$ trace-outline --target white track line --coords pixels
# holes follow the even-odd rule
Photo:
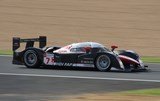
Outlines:
[[[9,73],[0,73],[0,75],[4,75],[19,76],[23,76],[38,77],[44,77],[59,78],[64,78],[79,79],[86,79],[101,80],[109,80],[124,81],[130,81],[145,82],[153,82],[160,83],[160,80],[154,80],[140,79],[134,79],[120,78],[112,78],[98,77],[90,77],[76,76],[70,76],[56,75],[46,75],[32,74],[23,74]]]
[[[14,57],[11,55],[0,55],[0,57]]]

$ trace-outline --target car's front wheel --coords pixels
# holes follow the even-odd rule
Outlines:
[[[102,55],[97,56],[95,63],[96,68],[100,71],[109,71],[111,68],[111,61],[109,57],[105,54],[100,54]]]
[[[32,49],[28,50],[25,52],[23,57],[25,66],[29,68],[34,68],[39,67],[41,63],[37,52],[34,50],[30,50]]]

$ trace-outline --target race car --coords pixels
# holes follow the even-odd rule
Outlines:
[[[24,65],[29,68],[35,68],[48,66],[59,67],[82,67],[95,68],[99,70],[100,71],[110,71],[112,67],[113,68],[124,71],[145,70],[146,70],[147,65],[146,67],[140,58],[140,57],[136,52],[129,50],[118,50],[116,51],[114,50],[119,47],[115,46],[111,46],[111,49],[110,49],[106,47],[101,44],[94,42],[85,42],[75,43],[62,47],[56,46],[46,47],[47,37],[45,36],[41,36],[38,38],[36,38],[22,39],[18,37],[14,37],[13,40],[13,59],[12,64]],[[24,50],[20,51],[17,50],[20,48],[20,43],[26,43],[26,46]],[[34,42],[39,42],[39,48],[34,47]]]

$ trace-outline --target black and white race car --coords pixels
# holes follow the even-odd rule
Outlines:
[[[101,71],[108,71],[112,68],[114,68],[125,71],[140,70],[146,70],[145,66],[140,58],[138,54],[133,51],[129,50],[121,50],[115,51],[115,48],[119,48],[116,46],[111,46],[111,50],[100,44],[95,42],[87,42],[75,43],[62,47],[58,47],[54,46],[50,47],[45,47],[46,45],[46,39],[48,39],[44,36],[40,36],[39,38],[25,39],[21,39],[18,37],[14,37],[13,40],[13,64],[25,65],[26,67],[31,68],[36,68],[42,66],[47,66],[74,67],[85,67],[96,68]],[[17,50],[20,46],[20,43],[24,43],[22,42],[26,43],[26,48],[22,51],[18,52]],[[34,45],[35,42],[39,42],[39,48],[35,48]]]

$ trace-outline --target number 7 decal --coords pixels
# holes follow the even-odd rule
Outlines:
[[[48,57],[46,57],[47,62],[46,63],[47,65],[50,61],[50,58]]]
[[[55,60],[53,56],[49,56],[44,58],[44,63],[48,65],[53,65],[53,64]]]

